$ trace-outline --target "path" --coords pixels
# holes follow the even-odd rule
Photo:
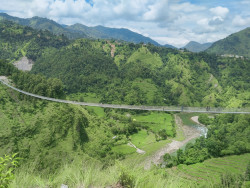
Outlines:
[[[250,109],[248,108],[240,108],[235,109],[217,108],[211,107],[209,111],[204,107],[188,107],[168,106],[144,106],[142,105],[138,106],[134,105],[114,104],[91,103],[85,102],[70,101],[66,100],[51,98],[38,95],[27,92],[16,88],[7,83],[2,79],[3,77],[0,78],[0,83],[1,83],[14,90],[18,92],[26,95],[44,100],[46,100],[61,103],[73,104],[85,106],[93,106],[97,107],[123,109],[137,110],[154,111],[158,111],[179,112],[189,112],[210,113],[233,113],[240,114],[238,113],[245,114],[250,114]]]
[[[137,153],[141,154],[145,154],[146,152],[138,148],[133,144],[131,143],[133,142],[128,142],[128,144],[130,147],[134,147],[135,148]]]
[[[174,140],[170,143],[156,152],[153,156],[150,156],[147,160],[146,158],[146,162],[144,166],[144,169],[150,169],[152,163],[156,165],[158,165],[162,163],[163,161],[163,156],[167,153],[172,153],[176,151],[182,147],[186,144],[193,139],[197,138],[200,136],[200,132],[196,129],[192,127],[184,125],[183,124],[181,119],[179,116],[175,115],[175,120],[177,127],[183,130],[185,137],[186,138],[182,141],[178,141]]]
[[[113,59],[115,52],[116,48],[115,44],[113,44],[108,41],[107,41],[111,48],[111,56]]]

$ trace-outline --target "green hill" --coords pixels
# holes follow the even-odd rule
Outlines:
[[[47,30],[57,35],[62,35],[62,34],[66,36],[70,39],[81,38],[86,38],[86,34],[73,31],[72,31],[66,28],[52,20],[50,20],[46,18],[34,17],[26,19],[10,16],[8,14],[4,13],[0,13],[0,20],[7,20],[12,21],[21,25],[28,26],[29,26],[35,29],[42,30]]]
[[[209,48],[212,44],[213,43],[207,43],[201,44],[197,42],[193,41],[190,41],[188,44],[183,47],[192,52],[200,52],[205,50]]]
[[[81,24],[75,24],[71,26],[66,27],[69,29],[80,32],[84,32],[88,37],[96,39],[112,39],[119,40],[136,43],[140,43],[142,42],[146,44],[146,43],[150,43],[159,46],[159,44],[155,41],[149,38],[137,33],[131,31],[127,29],[121,28],[120,29],[116,28],[110,28],[102,26],[89,27]]]
[[[47,31],[38,31],[31,28],[22,26],[6,21],[0,21],[0,34],[1,45],[0,58],[13,61],[25,56],[35,61],[32,72],[38,74],[42,74],[48,77],[58,78],[65,84],[67,92],[71,93],[84,92],[93,92],[98,94],[102,102],[112,103],[143,104],[198,106],[216,106],[243,107],[248,105],[249,87],[249,79],[248,75],[249,65],[248,60],[225,58],[210,56],[204,53],[199,54],[195,54],[188,52],[180,52],[174,49],[159,47],[150,44],[146,45],[129,43],[121,43],[101,40],[79,39],[75,41],[70,41],[66,38],[62,36],[56,36]],[[138,82],[145,83],[147,87],[138,87]],[[154,88],[153,95],[149,88]]]
[[[206,50],[206,52],[221,55],[230,54],[235,55],[242,56],[250,58],[250,28],[246,28],[246,29],[230,35],[224,39],[218,41],[214,43],[211,47]]]
[[[5,13],[0,13],[0,20],[7,20],[12,21],[19,24],[32,27],[32,28],[42,30],[47,30],[57,35],[62,35],[62,34],[66,36],[70,39],[86,38],[103,39],[110,39],[119,40],[136,43],[150,43],[155,45],[159,45],[157,42],[149,38],[135,32],[133,32],[127,29],[121,28],[120,29],[114,28],[102,27],[104,26],[89,27],[78,23],[70,26],[61,25],[54,21],[46,18],[36,17],[25,19],[11,16]]]
[[[193,143],[188,144],[185,151],[179,150],[177,156],[178,164],[197,164],[189,166],[185,165],[174,167],[172,175],[167,169],[158,167],[145,171],[137,159],[141,161],[150,156],[173,139],[178,129],[173,120],[174,115],[163,112],[151,112],[145,113],[134,110],[106,109],[55,103],[37,99],[15,92],[0,83],[0,157],[17,153],[20,158],[16,172],[8,170],[9,166],[0,164],[0,169],[8,168],[3,174],[16,173],[10,187],[58,187],[65,184],[71,187],[109,186],[138,187],[203,187],[208,184],[212,187],[222,187],[224,182],[245,184],[247,171],[245,167],[248,163],[249,154],[218,159],[211,158],[235,154],[242,154],[250,151],[249,128],[249,115],[230,114],[224,115],[216,115],[208,129],[207,138],[202,137]],[[156,46],[151,44],[138,44],[104,40],[82,39],[68,41],[67,37],[54,35],[48,31],[35,30],[29,27],[19,25],[3,19],[0,23],[0,58],[8,60],[0,60],[0,75],[8,77],[16,87],[28,92],[50,97],[90,102],[148,105],[203,106],[228,107],[243,107],[250,106],[250,79],[249,75],[250,63],[249,59],[238,59],[221,57],[202,53],[183,52],[174,49]],[[24,55],[36,61],[31,72],[23,72],[14,67],[12,62]],[[143,155],[136,153],[136,149],[129,146],[129,141],[147,152]],[[210,158],[207,162],[197,163]],[[229,175],[224,172],[233,171]]]
[[[51,33],[47,31],[41,31],[35,30],[29,27],[22,26],[6,20],[0,20],[0,58],[3,59],[16,60],[23,56],[26,56],[31,59],[35,61],[42,54],[43,50],[50,48],[59,48],[65,45],[69,44],[69,40],[63,36],[56,36]]]

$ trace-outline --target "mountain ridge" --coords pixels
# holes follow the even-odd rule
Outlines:
[[[208,43],[202,43],[202,44],[195,41],[191,41],[183,47],[192,52],[199,52],[203,51],[207,49],[213,44],[212,42]]]
[[[111,39],[118,40],[135,43],[149,43],[153,44],[157,46],[161,46],[160,44],[152,39],[141,34],[137,33],[125,28],[111,28],[98,25],[98,26],[91,27],[78,23],[69,26],[62,24],[60,24],[54,21],[47,18],[42,18],[37,16],[30,18],[22,18],[11,16],[5,13],[0,13],[0,20],[4,20],[3,19],[7,20],[12,21],[21,25],[28,26],[29,26],[35,29],[46,30],[47,30],[57,35],[64,35],[68,37],[70,39],[89,38],[98,39]],[[165,47],[176,48],[171,45],[166,44]]]
[[[209,48],[205,51],[208,53],[210,53],[218,55],[223,55],[228,54],[242,56],[250,58],[250,27],[248,27],[238,32],[232,34],[227,37],[216,42]]]

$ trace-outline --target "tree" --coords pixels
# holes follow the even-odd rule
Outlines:
[[[160,137],[164,140],[167,139],[167,134],[165,129],[161,129],[158,133]]]

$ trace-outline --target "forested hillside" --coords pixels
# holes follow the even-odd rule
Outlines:
[[[68,26],[64,25],[64,26],[52,20],[45,18],[37,17],[27,18],[27,19],[15,17],[9,15],[5,13],[0,13],[0,20],[5,20],[12,21],[18,24],[31,27],[35,29],[42,30],[47,30],[54,34],[59,35],[64,35],[70,39],[88,38],[101,39],[112,39],[130,42],[137,43],[151,43],[155,45],[160,45],[155,41],[148,37],[146,37],[138,33],[128,30],[130,29],[120,28],[121,29],[116,28],[112,28],[101,26],[90,27],[80,24],[76,24]],[[170,44],[169,46],[165,46],[168,47],[172,47]]]
[[[130,29],[120,28],[112,28],[101,26],[90,27],[80,24],[75,24],[73,25],[65,27],[75,32],[85,33],[89,38],[100,39],[111,39],[125,41],[135,43],[150,43],[159,46],[160,44],[150,38],[129,30]]]
[[[46,49],[59,48],[65,45],[69,44],[69,40],[63,36],[56,36],[47,31],[38,31],[31,28],[19,25],[12,22],[3,20],[4,21],[0,21],[0,59],[7,59],[12,61],[20,58],[21,57],[26,56],[34,61],[41,56],[42,52]]]
[[[232,34],[224,39],[218,41],[213,44],[210,48],[206,50],[206,52],[220,55],[227,54],[242,56],[249,58],[250,58],[250,51],[249,53],[250,45],[250,28],[247,28],[243,30],[236,33]]]
[[[53,35],[48,31],[39,31],[7,21],[0,21],[0,59],[0,76],[7,76],[11,83],[18,88],[28,92],[54,98],[69,99],[89,102],[148,105],[200,106],[233,107],[250,107],[250,59],[228,58],[201,53],[195,53],[157,46],[150,44],[137,44],[111,40],[78,39],[69,41],[66,37]],[[88,186],[159,187],[167,185],[174,187],[193,186],[193,182],[167,173],[166,169],[155,166],[148,171],[144,171],[142,161],[153,155],[157,150],[176,139],[183,140],[185,135],[174,114],[162,112],[148,112],[95,108],[49,102],[33,98],[16,92],[0,84],[0,155],[17,153],[18,158],[17,176],[10,186],[37,187],[56,187],[65,183],[73,187]],[[181,164],[181,171],[191,167],[182,166],[201,162],[210,158],[231,155],[239,155],[250,152],[250,134],[249,115],[229,115],[200,116],[202,123],[206,124],[208,129],[207,138],[201,137],[192,144],[187,144],[186,150],[178,150],[176,157],[165,155],[165,166],[170,167]],[[216,174],[222,177],[213,182],[194,181],[196,187],[205,187],[207,182],[214,187],[222,187],[226,181],[230,181],[230,185],[246,184],[248,175],[246,155],[234,156],[245,161],[235,175],[227,174],[224,169]],[[14,67],[12,62],[24,56],[36,61],[31,72],[23,72]]]
[[[113,103],[163,105],[204,106],[244,107],[249,105],[249,81],[248,70],[250,70],[250,65],[249,60],[222,58],[203,53],[197,54],[159,47],[148,45],[147,46],[104,41],[98,41],[83,39],[79,39],[71,44],[58,50],[56,49],[45,52],[43,56],[37,61],[32,70],[33,73],[41,73],[48,77],[55,77],[61,79],[65,85],[67,92],[71,93],[78,92],[93,92],[98,94],[102,99],[101,101],[107,103]],[[111,50],[115,54],[112,59]]]
[[[166,176],[165,169],[153,168],[149,171],[143,171],[132,166],[130,170],[124,167],[128,164],[122,162],[118,163],[114,161],[118,159],[123,159],[128,155],[135,152],[125,144],[130,140],[138,145],[142,147],[144,143],[137,142],[134,138],[137,135],[141,137],[143,132],[150,137],[155,134],[156,144],[160,144],[161,128],[157,135],[158,125],[151,122],[139,121],[151,116],[131,111],[121,111],[105,110],[105,115],[101,118],[97,116],[89,109],[85,109],[79,106],[42,101],[25,96],[5,87],[7,86],[0,85],[0,153],[10,154],[11,153],[17,153],[20,158],[17,172],[17,176],[12,185],[55,186],[61,185],[62,182],[72,186],[83,185],[110,185],[123,182],[123,185],[141,186],[145,185],[145,177],[140,174],[147,174],[148,181],[147,185],[153,183],[152,187],[162,186],[166,184],[175,186],[192,185],[193,181],[188,182],[171,175]],[[199,139],[193,144],[188,144],[184,152],[180,150],[177,153],[177,158],[164,157],[165,161],[168,166],[179,164],[191,164],[200,162],[211,157],[215,157],[249,152],[249,126],[249,115],[218,115],[210,124],[207,140],[203,137]],[[66,93],[60,93],[63,84],[55,85],[53,83],[59,83],[58,79],[47,79],[42,76],[21,72],[5,61],[0,61],[0,74],[8,76],[18,87],[30,92],[58,98],[63,96]],[[197,188],[207,183],[219,187],[223,185],[220,181],[212,182],[197,182]],[[158,121],[165,116],[164,123],[169,115],[159,113],[154,116]],[[244,182],[245,166],[240,173],[238,172],[242,185]],[[132,114],[136,121],[126,114]],[[221,171],[221,174],[227,176],[227,172]],[[237,179],[231,179],[232,183],[238,181]],[[164,136],[169,137],[175,136],[172,134]],[[89,178],[95,174],[96,178]],[[117,150],[120,146],[123,150]],[[68,180],[67,176],[73,178]],[[147,143],[146,146],[153,143]],[[40,181],[34,181],[34,178]],[[38,93],[42,91],[46,93]],[[153,185],[157,182],[157,186]],[[168,128],[167,133],[170,133]]]
[[[110,103],[161,105],[205,106],[240,107],[245,107],[249,105],[249,99],[250,95],[249,88],[250,78],[248,75],[250,68],[249,60],[218,57],[204,53],[195,54],[188,52],[182,52],[172,49],[147,45],[100,40],[79,39],[75,41],[70,41],[66,38],[62,36],[56,36],[47,31],[38,31],[6,21],[0,21],[1,47],[1,51],[0,58],[13,61],[25,56],[35,61],[32,71],[33,73],[45,75],[47,78],[51,77],[60,79],[65,86],[66,93],[89,92],[97,93],[102,102]]]

